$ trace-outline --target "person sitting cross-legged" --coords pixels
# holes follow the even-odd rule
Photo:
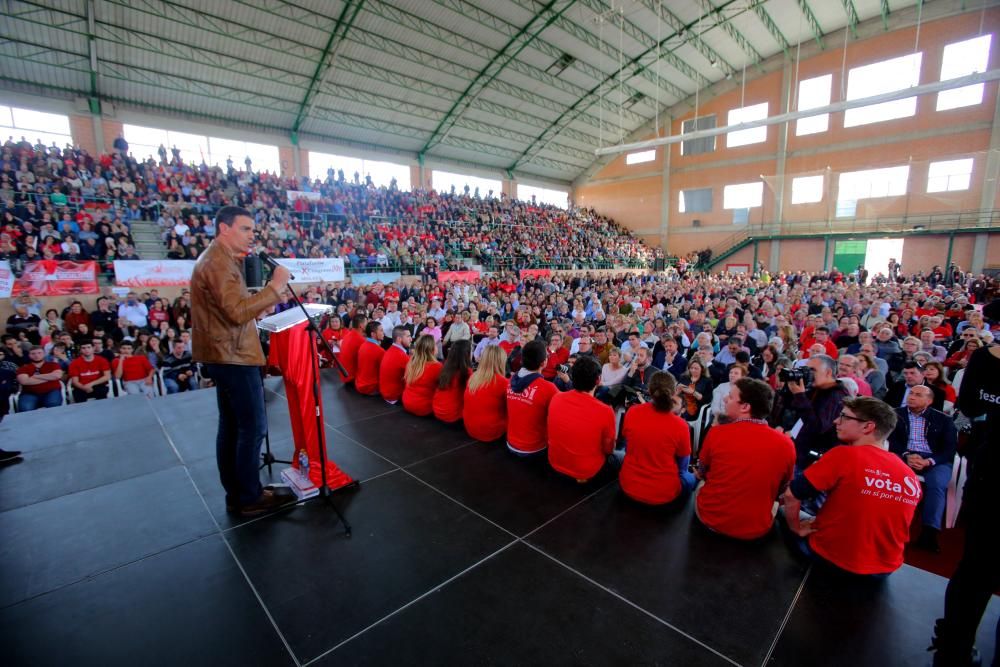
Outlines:
[[[936,552],[940,551],[937,538],[941,529],[947,490],[952,474],[952,467],[957,445],[957,430],[953,420],[942,412],[931,407],[935,398],[929,386],[918,385],[910,388],[906,401],[907,407],[896,409],[897,425],[889,437],[890,451],[896,454],[918,475],[922,476],[924,481],[924,496],[922,510],[922,531],[914,546]]]
[[[43,347],[33,346],[28,353],[29,363],[20,366],[17,371],[17,381],[22,386],[18,400],[18,412],[31,411],[40,408],[56,407],[62,405],[62,397],[61,380],[63,373],[58,363],[45,361],[45,352]]]
[[[586,482],[592,479],[605,468],[613,470],[620,467],[622,459],[614,454],[615,434],[615,421],[613,409],[593,396],[600,381],[601,368],[598,362],[589,356],[578,359],[570,370],[573,389],[554,396],[549,403],[547,420],[548,458],[550,464],[555,470],[580,482]]]
[[[897,414],[889,405],[875,398],[859,397],[844,401],[842,411],[835,421],[837,436],[842,445],[834,447],[792,481],[784,495],[784,515],[796,549],[807,556],[815,557],[844,571],[858,575],[885,576],[897,570],[903,563],[905,545],[914,513],[921,496],[921,488],[915,472],[896,455],[888,451],[884,442],[896,426]],[[802,501],[820,496],[825,493],[825,500],[814,518],[800,517]]]
[[[70,363],[68,374],[74,403],[81,403],[91,399],[105,399],[108,394],[111,375],[110,364],[102,357],[95,354],[93,341],[84,341],[79,345],[80,355]]]
[[[691,452],[691,440],[689,426],[674,411],[676,403],[676,380],[671,373],[661,371],[652,375],[647,384],[651,401],[632,406],[625,414],[622,430],[626,451],[619,476],[622,491],[631,499],[650,505],[665,505],[694,490],[696,480],[688,468]]]
[[[358,350],[355,378],[355,388],[359,394],[374,395],[379,393],[380,368],[385,352],[381,345],[383,334],[383,326],[379,320],[373,319],[366,324],[365,331],[365,338]]]
[[[704,482],[696,492],[696,515],[703,524],[713,531],[738,539],[756,539],[768,533],[772,528],[779,495],[793,475],[796,455],[794,444],[790,437],[768,426],[766,417],[770,414],[774,393],[766,382],[749,378],[739,378],[730,384],[729,392],[724,398],[718,424],[709,430],[700,452],[697,476]]]
[[[540,373],[547,359],[547,353],[545,343],[535,338],[522,347],[522,367],[510,380],[506,401],[507,409],[507,446],[515,454],[523,456],[540,453],[548,447],[547,416],[550,402],[559,391],[554,384],[545,380]]]
[[[175,340],[172,345],[171,353],[162,359],[164,385],[168,394],[173,394],[185,391],[199,389],[192,355],[186,351],[184,342],[180,340]]]

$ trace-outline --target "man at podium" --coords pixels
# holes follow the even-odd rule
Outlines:
[[[266,363],[255,325],[257,315],[280,302],[289,278],[288,269],[276,266],[267,286],[255,295],[249,293],[243,277],[242,266],[245,257],[254,245],[254,220],[249,210],[235,206],[226,206],[218,211],[215,221],[218,235],[198,260],[191,276],[192,349],[194,361],[201,362],[216,386],[219,422],[216,444],[218,467],[222,484],[225,489],[227,510],[247,516],[261,515],[283,503],[262,487],[258,469],[262,441],[268,429],[260,367]]]

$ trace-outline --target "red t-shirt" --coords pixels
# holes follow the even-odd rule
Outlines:
[[[459,379],[456,375],[445,389],[437,388],[432,399],[432,409],[435,416],[438,420],[448,423],[454,423],[463,417],[463,405],[464,387],[459,385]],[[466,380],[471,374],[471,369],[467,373]]]
[[[560,347],[554,352],[548,349],[547,350],[548,357],[546,362],[541,371],[543,378],[550,380],[556,377],[556,367],[562,364],[566,364],[569,356],[569,351],[564,347]]]
[[[435,361],[425,365],[422,375],[414,382],[406,384],[402,396],[403,405],[405,410],[418,416],[429,416],[432,412],[432,402],[442,367],[440,362]]]
[[[626,414],[622,430],[627,449],[619,476],[619,482],[624,493],[635,500],[650,504],[664,504],[677,498],[681,491],[681,487],[676,457],[691,456],[690,432],[687,423],[674,413],[657,411],[650,402],[630,408]]]
[[[509,387],[506,395],[508,420],[507,433],[508,445],[519,453],[535,453],[544,450],[548,444],[547,429],[547,413],[550,401],[559,392],[554,384],[538,376],[520,394]]]
[[[100,378],[105,372],[110,371],[110,366],[107,360],[100,356],[95,356],[89,363],[82,357],[78,357],[71,362],[68,369],[68,374],[70,378],[78,378],[79,383],[85,385],[90,383]]]
[[[559,472],[578,480],[588,480],[598,473],[604,464],[608,454],[613,451],[615,438],[615,422],[613,409],[587,393],[575,390],[554,395],[548,407],[547,429],[549,450],[548,457],[550,465]]]
[[[144,380],[149,375],[153,368],[145,354],[138,354],[125,358],[122,372],[121,381],[124,382]],[[111,370],[116,371],[121,360],[121,357],[115,357],[111,364]]]
[[[809,546],[816,554],[845,570],[858,574],[879,574],[893,572],[902,565],[905,544],[909,537],[909,528],[917,505],[921,497],[920,483],[914,471],[897,456],[874,445],[836,446],[805,471],[805,477],[817,490],[828,493],[827,499],[818,514],[814,526],[817,531],[809,536]]]
[[[380,392],[383,398],[388,401],[399,401],[404,391],[404,379],[405,367],[409,360],[408,353],[395,344],[386,351],[381,363],[379,374],[379,382]]]
[[[705,483],[698,492],[696,504],[699,519],[711,529],[737,539],[755,539],[767,533],[773,525],[773,506],[783,486],[794,475],[795,451],[792,439],[766,425],[747,422],[716,425],[710,430],[699,453],[699,460],[705,471]]]
[[[839,352],[835,344],[828,338],[823,345],[825,347],[827,355],[835,359],[839,357]],[[812,345],[817,344],[816,340],[810,337],[802,339],[801,344],[801,348],[803,352],[803,358],[809,358],[809,349]]]
[[[373,395],[379,393],[380,366],[385,353],[381,346],[366,339],[359,349],[355,384],[355,388],[360,394]]]
[[[48,374],[56,371],[60,371],[61,367],[58,363],[45,361],[37,368],[34,363],[25,364],[18,368],[17,375],[26,375],[30,377],[39,374]],[[44,394],[53,391],[61,391],[61,382],[57,379],[40,384],[34,385],[22,385],[20,390],[32,394]]]
[[[465,428],[470,437],[483,442],[489,442],[502,438],[507,429],[507,391],[510,383],[503,375],[497,374],[489,383],[480,387],[475,392],[471,392],[467,385],[464,396],[462,416]]]
[[[349,382],[354,380],[357,373],[358,361],[358,353],[362,344],[366,340],[357,331],[352,329],[347,332],[342,339],[338,359],[347,373],[347,377],[343,378],[344,382]]]

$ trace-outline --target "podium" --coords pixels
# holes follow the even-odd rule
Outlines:
[[[270,333],[269,365],[278,367],[282,373],[292,428],[295,455],[291,457],[294,468],[299,468],[298,452],[304,449],[307,453],[309,461],[308,477],[317,488],[331,491],[356,484],[354,480],[327,456],[321,395],[319,391],[319,373],[317,345],[309,320],[300,308],[293,308],[258,321],[259,328]],[[330,306],[319,304],[305,304],[304,309],[310,318],[319,317],[333,310]]]

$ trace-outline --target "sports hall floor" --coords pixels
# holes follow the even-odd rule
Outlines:
[[[318,502],[252,521],[227,516],[214,462],[215,404],[212,389],[151,400],[133,397],[11,416],[0,424],[0,446],[25,450],[24,462],[0,470],[0,660],[5,665],[479,665],[483,664],[556,665],[927,665],[927,641],[941,608],[946,579],[906,565],[879,587],[856,585],[793,561],[776,533],[759,544],[741,544],[712,535],[693,523],[690,507],[670,514],[637,506],[624,499],[615,485],[581,486],[550,473],[544,461],[515,460],[502,445],[473,444],[464,432],[345,391],[325,378],[324,400],[332,458],[362,483],[358,491],[336,494],[355,531],[348,540],[331,511]],[[268,392],[272,442],[278,454],[290,454],[290,424],[279,381]],[[979,646],[988,665],[1000,604],[995,597],[980,632]]]

